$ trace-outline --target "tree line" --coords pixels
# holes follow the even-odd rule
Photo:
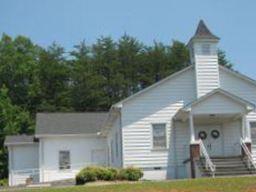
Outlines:
[[[169,46],[159,42],[154,42],[153,45],[146,45],[135,38],[125,34],[115,41],[110,37],[100,37],[95,43],[88,45],[83,41],[75,45],[71,52],[66,52],[64,48],[56,43],[52,43],[49,47],[45,48],[34,43],[28,38],[23,36],[19,36],[12,38],[4,33],[0,40],[0,153],[0,179],[7,176],[7,154],[6,150],[3,146],[4,139],[6,135],[20,134],[32,134],[35,126],[35,116],[36,112],[75,111],[107,111],[111,105],[167,76],[180,70],[189,65],[189,52],[185,44],[174,39]],[[232,64],[226,59],[225,52],[220,50],[219,53],[219,63],[231,68]]]

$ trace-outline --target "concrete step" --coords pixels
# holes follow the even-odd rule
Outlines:
[[[211,158],[211,159],[213,163],[216,167],[215,176],[221,176],[219,177],[227,176],[246,175],[256,174],[256,171],[253,171],[249,170],[247,166],[243,160],[242,157],[238,156],[234,156],[232,157],[215,157]],[[212,176],[212,175],[211,171],[206,169],[205,166],[205,160],[206,159],[202,158],[198,161],[198,168],[200,169],[202,176],[207,177]]]

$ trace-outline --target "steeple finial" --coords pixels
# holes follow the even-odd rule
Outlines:
[[[201,21],[199,22],[195,35],[191,38],[196,39],[214,39],[219,40],[219,37],[215,36],[208,28],[205,24],[203,20],[199,20]]]

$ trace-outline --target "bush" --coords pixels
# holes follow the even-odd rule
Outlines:
[[[102,178],[102,180],[111,181],[116,180],[117,179],[118,171],[116,169],[112,168],[106,168],[104,172],[104,174]]]
[[[137,181],[141,178],[143,177],[143,173],[141,169],[137,168],[129,167],[130,168],[121,169],[119,172],[119,176],[117,177],[121,180],[136,181]]]
[[[113,168],[101,167],[91,166],[93,167],[88,167],[83,169],[77,174],[76,179],[76,184],[79,185],[98,180],[107,180],[105,181],[116,180],[117,178],[118,172],[117,170]]]
[[[9,185],[8,184],[8,180],[7,179],[4,179],[0,180],[0,187],[5,186]]]
[[[96,181],[97,177],[97,174],[94,168],[92,167],[88,167],[83,169],[76,175],[76,183],[77,185],[81,185],[86,183],[89,182]]]
[[[94,181],[99,180],[111,181],[119,179],[123,180],[136,181],[140,179],[143,175],[142,171],[140,169],[136,168],[130,168],[122,169],[118,171],[117,169],[108,167],[101,167],[91,166],[93,167],[88,167],[81,170],[76,176],[76,184],[79,185],[85,184],[85,183]]]

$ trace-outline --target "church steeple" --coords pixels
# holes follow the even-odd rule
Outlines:
[[[217,46],[220,39],[210,31],[202,20],[200,20],[196,31],[194,35],[190,40],[188,45],[190,52],[190,56],[191,62],[195,67],[195,72],[197,92],[197,96],[198,98],[202,96],[219,87],[219,76],[218,57]]]
[[[191,38],[194,39],[212,39],[219,40],[220,38],[215,35],[210,31],[202,19],[199,23],[197,29],[193,37]]]

